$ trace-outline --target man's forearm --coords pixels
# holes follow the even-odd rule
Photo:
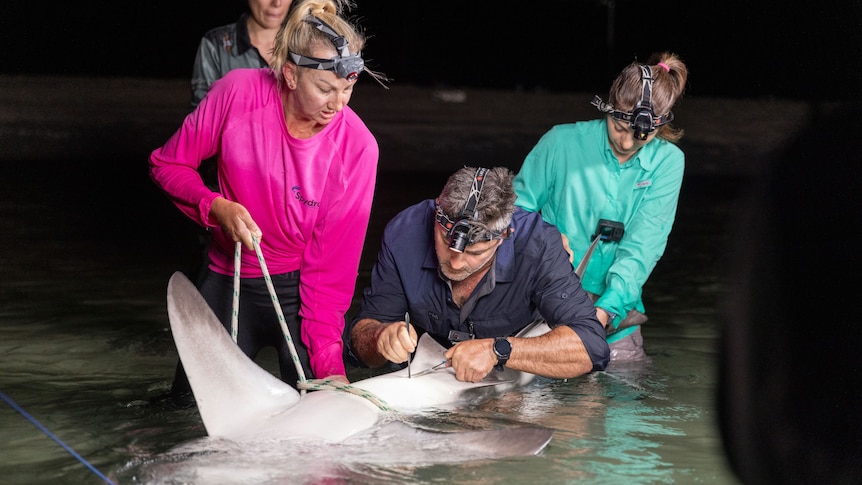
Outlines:
[[[351,342],[353,353],[357,357],[366,365],[370,367],[375,368],[383,366],[387,361],[378,350],[378,342],[380,334],[387,325],[374,319],[362,319],[353,328],[351,332]]]
[[[522,339],[516,338],[509,338],[512,342],[512,354],[506,366],[514,369],[547,377],[562,379],[576,377],[590,372],[593,366],[590,356],[579,336],[569,327],[560,325],[544,335]]]

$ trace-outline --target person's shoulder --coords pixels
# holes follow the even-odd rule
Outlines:
[[[420,224],[427,219],[428,215],[433,211],[435,203],[433,199],[425,199],[415,204],[408,206],[397,213],[390,222],[390,224],[401,225]]]
[[[528,211],[518,207],[513,215],[512,222],[512,227],[514,228],[515,248],[516,252],[524,254],[530,254],[536,257],[540,257],[551,247],[558,245],[561,247],[562,236],[557,227],[543,220],[540,213]]]
[[[226,35],[230,35],[230,39],[234,37],[233,33],[236,32],[237,26],[237,22],[232,22],[232,23],[216,26],[205,32],[203,36],[201,37],[202,41],[208,41],[214,43],[219,43],[223,41]]]
[[[547,139],[572,139],[572,137],[587,133],[591,133],[602,128],[604,121],[601,119],[588,120],[565,123],[558,124],[551,127],[543,136]]]
[[[405,258],[410,261],[427,253],[429,246],[433,245],[431,227],[434,210],[434,202],[431,198],[405,208],[388,221],[383,232],[381,248],[387,250],[395,260],[401,260]]]
[[[512,225],[516,228],[515,235],[527,241],[535,241],[537,237],[541,237],[545,236],[549,233],[559,232],[555,226],[543,220],[539,212],[528,211],[520,207],[516,207],[512,217]]]
[[[349,106],[345,106],[342,110],[342,114],[344,121],[347,126],[357,130],[364,131],[371,135],[371,131],[370,130],[365,123],[357,113]]]
[[[341,110],[337,121],[328,125],[326,129],[327,137],[330,137],[348,153],[367,152],[376,164],[379,153],[379,145],[376,138],[373,133],[359,116],[348,106]]]
[[[603,119],[597,118],[598,119],[585,120],[556,124],[548,131],[559,133],[566,133],[574,131],[580,131],[594,129],[603,124]]]
[[[658,138],[647,146],[650,147],[651,153],[648,158],[651,163],[644,168],[655,169],[662,167],[666,170],[682,170],[685,163],[685,155],[682,149],[674,143],[663,139]]]
[[[670,141],[662,139],[659,139],[660,143],[657,145],[657,149],[666,153],[676,156],[680,157],[684,157],[684,153],[682,149],[676,144]]]
[[[434,199],[427,199],[407,207],[396,214],[386,225],[384,232],[384,239],[393,239],[408,240],[410,236],[416,233],[418,228],[424,228],[428,227],[428,220],[434,209]],[[427,234],[421,230],[423,235]]]
[[[275,80],[270,68],[235,68],[225,73],[224,78],[232,79],[235,82],[265,82],[269,84]]]
[[[253,109],[272,102],[273,97],[277,96],[276,81],[270,70],[266,68],[238,68],[229,71],[213,83],[206,97],[214,100],[218,98],[220,103],[228,103],[238,109]],[[243,105],[247,108],[239,108]]]
[[[260,88],[269,88],[275,85],[276,81],[270,69],[266,68],[236,68],[227,72],[218,80],[213,84],[213,89],[217,83],[224,87],[229,86],[234,90],[249,90],[251,93]]]

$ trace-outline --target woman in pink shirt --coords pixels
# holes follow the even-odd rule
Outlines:
[[[212,232],[208,269],[197,287],[227,329],[231,328],[235,243],[242,242],[238,345],[252,360],[265,345],[277,348],[282,380],[296,386],[299,377],[281,329],[251,238],[258,240],[306,378],[334,378],[347,383],[342,355],[344,315],[351,302],[374,191],[378,158],[378,142],[348,104],[358,75],[364,70],[380,81],[380,75],[367,70],[360,55],[366,39],[343,17],[341,0],[310,0],[297,2],[277,35],[271,69],[235,69],[213,84],[207,95],[163,147],[156,149],[150,156],[150,176],[183,213]],[[219,192],[208,189],[197,170],[202,160],[217,156]],[[172,388],[174,397],[191,392],[180,365]]]

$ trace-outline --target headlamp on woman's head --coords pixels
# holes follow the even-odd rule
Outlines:
[[[641,64],[642,93],[641,97],[631,112],[626,112],[615,109],[613,105],[604,102],[597,94],[590,103],[601,112],[610,115],[615,119],[626,122],[633,131],[635,140],[642,141],[646,140],[650,134],[659,127],[672,121],[674,117],[672,112],[659,116],[655,114],[651,100],[652,85],[653,81],[650,68]]]
[[[310,15],[303,19],[321,32],[335,45],[338,55],[330,59],[323,59],[305,56],[288,51],[289,59],[299,66],[314,69],[334,71],[337,76],[352,82],[356,80],[359,74],[365,69],[363,60],[360,54],[350,52],[348,48],[348,41],[342,36],[336,33],[333,28],[317,17]]]
[[[364,70],[364,60],[357,54],[351,54],[347,57],[336,56],[331,59],[323,59],[299,55],[289,51],[289,56],[292,61],[299,66],[314,69],[334,71],[337,76],[352,82],[358,79],[358,74]]]

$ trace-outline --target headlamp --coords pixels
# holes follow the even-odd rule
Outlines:
[[[364,70],[364,60],[357,54],[351,54],[346,57],[337,56],[331,59],[323,59],[304,56],[289,52],[290,59],[299,66],[314,69],[334,71],[336,75],[349,81],[355,81],[358,77],[359,73]]]
[[[304,20],[322,32],[333,44],[339,54],[331,59],[323,59],[305,56],[289,51],[288,56],[293,62],[299,66],[314,69],[334,71],[337,76],[352,82],[356,80],[359,74],[365,69],[363,60],[360,54],[350,52],[348,48],[348,42],[344,37],[337,34],[333,28],[317,17],[309,15]]]
[[[601,98],[596,95],[591,102],[599,111],[610,115],[615,119],[626,122],[633,131],[635,140],[644,141],[657,128],[672,121],[674,117],[672,112],[659,116],[655,115],[651,101],[652,79],[650,68],[641,64],[642,91],[641,98],[630,113],[615,109],[610,103],[603,102]]]
[[[491,231],[476,221],[476,209],[480,197],[485,174],[490,170],[486,168],[478,168],[465,206],[454,220],[448,217],[439,205],[439,198],[436,202],[436,221],[446,232],[446,236],[449,242],[449,249],[461,253],[469,246],[482,241],[488,241],[496,239],[505,239],[509,234],[508,229],[501,231]]]
[[[468,246],[481,242],[507,238],[509,233],[508,229],[501,231],[491,231],[463,217],[453,220],[446,215],[438,204],[436,207],[436,214],[435,218],[437,222],[446,232],[446,237],[449,242],[449,249],[461,253]]]

